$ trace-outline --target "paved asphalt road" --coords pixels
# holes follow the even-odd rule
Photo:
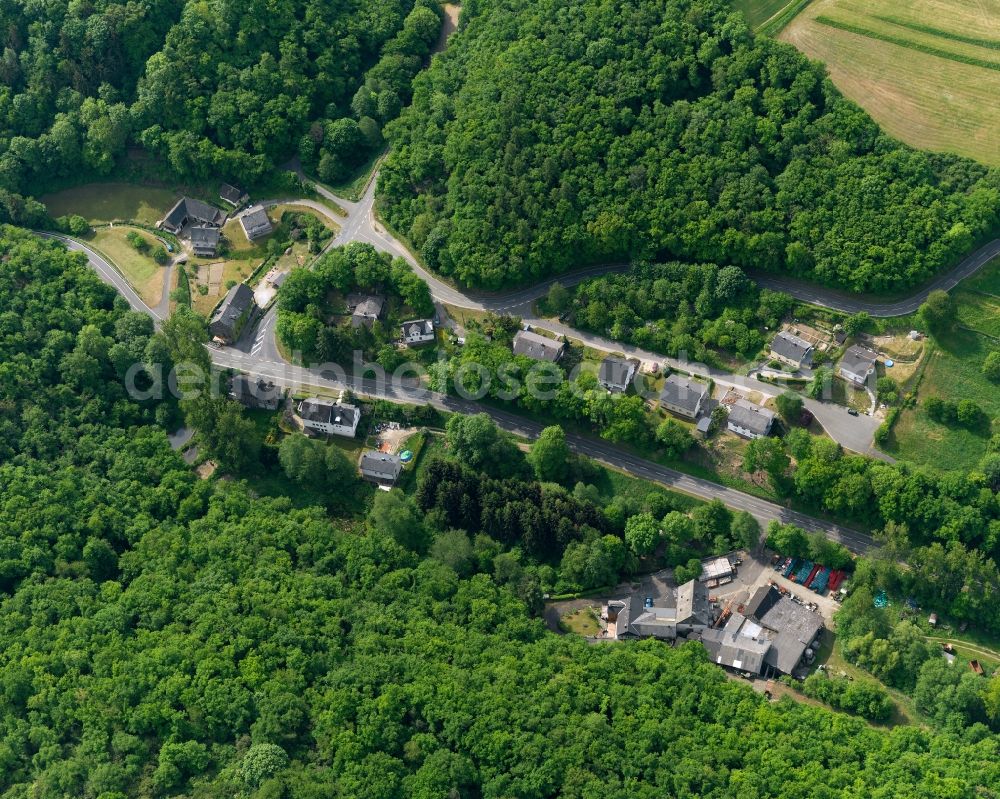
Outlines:
[[[624,472],[706,500],[717,498],[733,509],[748,511],[764,525],[773,520],[795,524],[809,531],[819,531],[859,553],[863,553],[876,544],[871,537],[845,527],[809,516],[755,496],[686,474],[641,458],[607,442],[569,432],[567,438],[572,450]],[[227,350],[213,350],[212,359],[216,365],[240,370],[294,390],[323,389],[329,391],[348,389],[357,395],[380,398],[407,404],[429,404],[444,411],[468,414],[486,412],[505,430],[526,438],[537,438],[544,425],[514,414],[467,400],[440,394],[418,387],[409,388],[348,376],[333,377],[315,370],[279,362],[267,362]]]
[[[948,272],[940,276],[925,287],[907,297],[893,301],[872,300],[853,296],[845,292],[813,285],[791,278],[768,275],[753,275],[754,279],[763,287],[785,292],[802,301],[847,313],[868,312],[872,317],[887,318],[915,313],[932,290],[950,290],[963,280],[973,275],[989,262],[1000,255],[1000,238],[986,244],[965,258]]]

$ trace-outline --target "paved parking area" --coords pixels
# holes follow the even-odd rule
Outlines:
[[[758,587],[765,585],[770,581],[786,589],[805,603],[815,603],[827,627],[831,626],[834,613],[839,609],[839,603],[835,602],[829,594],[821,596],[806,588],[783,577],[772,568],[771,561],[751,555],[744,555],[744,560],[738,569],[734,581],[711,592],[723,608],[728,603],[734,610],[745,603]]]

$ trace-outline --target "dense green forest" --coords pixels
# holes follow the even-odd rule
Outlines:
[[[415,83],[413,104],[388,130],[393,150],[381,173],[379,190],[385,217],[414,243],[431,267],[464,283],[489,287],[528,282],[587,263],[665,257],[788,273],[859,291],[893,291],[919,283],[955,260],[996,225],[1000,196],[998,175],[966,159],[915,151],[885,136],[861,109],[841,97],[817,65],[788,45],[750,34],[744,19],[722,0],[633,0],[623,5],[601,0],[474,0],[463,5],[463,26],[446,51]]]
[[[4,219],[27,223],[37,221],[42,209],[21,199],[62,181],[109,174],[130,145],[137,144],[159,157],[176,178],[199,181],[223,178],[246,183],[264,178],[272,169],[298,153],[304,166],[326,180],[338,180],[383,147],[381,128],[409,100],[411,79],[425,61],[440,32],[441,8],[434,2],[403,0],[285,3],[177,0],[134,0],[130,2],[32,3],[16,0],[0,7],[0,27],[4,32],[0,62],[0,203]]]
[[[180,344],[185,315],[160,337],[90,273],[79,258],[9,227],[0,230],[0,410],[3,427],[0,479],[3,591],[0,608],[0,792],[9,797],[353,797],[608,797],[857,796],[901,799],[986,796],[1000,785],[998,740],[982,727],[941,732],[909,728],[881,732],[853,719],[787,701],[774,705],[724,676],[697,645],[597,647],[546,632],[508,583],[487,574],[461,578],[434,540],[396,537],[409,515],[383,493],[367,520],[330,518],[319,508],[295,510],[287,499],[257,498],[243,482],[200,481],[168,445],[162,425],[172,426],[155,400],[136,404],[122,389],[121,369],[136,360],[161,361]],[[471,437],[451,430],[459,447]]]
[[[637,264],[625,273],[613,273],[590,279],[568,290],[550,291],[548,311],[567,315],[574,326],[674,357],[684,353],[688,359],[697,362],[711,362],[715,351],[720,350],[742,357],[754,356],[763,346],[769,331],[776,329],[793,308],[794,302],[789,295],[760,288],[737,267],[672,262],[664,264]],[[557,302],[551,301],[554,292]]]
[[[371,356],[377,354],[383,366],[391,371],[402,357],[393,344],[399,336],[399,323],[415,317],[428,317],[435,312],[428,285],[413,272],[402,258],[393,258],[368,244],[355,242],[324,253],[310,269],[292,270],[279,295],[276,334],[289,351],[301,354],[306,362],[338,361],[346,365],[350,363],[353,351],[360,350]],[[382,319],[374,320],[371,327],[363,325],[352,327],[344,300],[349,293],[375,294],[388,300]]]

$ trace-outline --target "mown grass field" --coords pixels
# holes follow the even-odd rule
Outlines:
[[[834,83],[845,95],[866,109],[887,132],[915,147],[961,154],[991,165],[1000,165],[1000,138],[994,134],[1000,122],[1000,105],[995,101],[1000,91],[1000,0],[978,0],[974,4],[960,0],[813,0],[783,29],[780,38],[791,43],[811,57],[825,62]],[[761,8],[771,3],[733,0]]]
[[[81,215],[93,225],[115,221],[132,221],[151,226],[161,219],[180,196],[168,189],[121,183],[97,183],[83,185],[41,197],[41,201],[45,204],[53,217],[75,214]]]
[[[135,231],[144,239],[152,250],[162,245],[152,234],[139,229],[121,226],[111,228],[98,228],[89,240],[90,244],[110,258],[148,306],[155,306],[162,300],[163,278],[163,267],[156,263],[151,256],[138,252],[126,239],[126,234]]]
[[[791,20],[791,16],[807,4],[810,0],[731,0],[731,5],[737,10],[743,13],[754,30],[768,33],[774,35]],[[764,26],[770,21],[770,25]]]

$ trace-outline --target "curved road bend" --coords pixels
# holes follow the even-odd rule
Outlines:
[[[365,241],[380,249],[403,257],[413,270],[428,282],[432,295],[436,300],[461,307],[514,313],[530,324],[580,341],[588,347],[605,352],[619,352],[642,361],[661,363],[714,381],[722,385],[756,391],[767,397],[775,396],[781,390],[774,385],[722,370],[685,362],[578,330],[558,322],[534,317],[532,302],[545,294],[556,278],[552,278],[537,286],[501,295],[490,295],[483,293],[464,293],[424,270],[410,252],[379,225],[373,215],[375,183],[373,178],[359,203],[346,203],[347,217],[336,217],[328,207],[314,201],[267,200],[264,205],[294,202],[322,214],[340,226],[340,231],[328,244],[325,250],[353,241]],[[873,436],[880,423],[879,419],[864,415],[853,418],[844,407],[805,398],[805,404],[830,436],[847,449],[887,461],[893,459],[873,446]],[[275,362],[283,361],[275,339],[276,309],[273,305],[256,327],[248,329],[234,348],[257,358]],[[626,268],[626,264],[593,267],[559,278],[564,285],[572,285],[592,276]]]
[[[845,292],[813,285],[794,278],[757,274],[751,275],[760,286],[787,293],[801,301],[851,314],[864,311],[874,317],[883,318],[907,315],[916,312],[931,291],[938,290],[950,291],[962,281],[973,275],[989,262],[1000,255],[1000,239],[994,239],[970,254],[949,271],[939,276],[926,286],[907,297],[893,301],[875,301],[857,297]]]
[[[318,185],[316,191],[341,205],[348,214],[342,218],[322,204],[307,200],[288,200],[308,207],[325,216],[340,227],[340,233],[327,247],[337,246],[353,241],[363,241],[404,259],[419,276],[427,282],[433,297],[438,301],[472,310],[504,312],[521,311],[530,315],[530,304],[545,295],[552,284],[558,281],[566,286],[575,285],[591,277],[626,270],[629,265],[622,263],[597,265],[550,277],[530,287],[495,293],[458,288],[423,268],[409,251],[399,242],[374,217],[374,207],[377,172],[373,174],[364,194],[358,202],[345,201]],[[932,290],[949,290],[978,271],[990,261],[1000,255],[1000,238],[982,246],[946,273],[908,297],[892,301],[870,300],[789,277],[756,274],[752,277],[763,287],[785,292],[802,301],[848,313],[866,311],[873,316],[883,318],[914,313]],[[586,334],[575,333],[578,339]]]
[[[742,492],[653,463],[602,441],[572,433],[567,435],[570,445],[575,451],[627,473],[703,499],[721,499],[729,508],[748,511],[764,525],[772,520],[795,524],[810,531],[817,531],[859,553],[863,553],[876,544],[870,536],[830,522],[814,518]],[[234,350],[209,348],[212,363],[222,368],[236,369],[272,380],[277,384],[293,389],[318,388],[334,391],[346,388],[358,394],[406,404],[429,403],[444,411],[463,413],[487,412],[504,430],[529,438],[537,438],[543,425],[514,414],[470,401],[403,386],[379,386],[373,381],[350,377],[343,381],[322,375],[316,371]],[[48,235],[63,242],[69,249],[86,253],[89,264],[102,280],[118,290],[133,309],[149,315],[158,323],[161,319],[154,310],[148,307],[115,269],[94,251],[80,243],[62,236]]]

